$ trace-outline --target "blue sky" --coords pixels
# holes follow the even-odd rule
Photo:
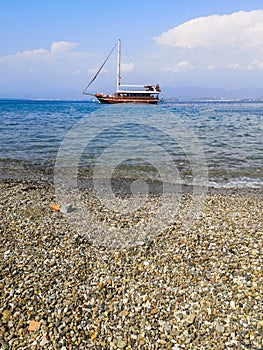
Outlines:
[[[122,41],[122,75],[123,83],[158,83],[165,87],[194,86],[233,88],[263,87],[263,2],[254,0],[247,1],[195,0],[131,1],[45,0],[0,0],[0,26],[1,34],[0,57],[0,97],[43,98],[62,98],[83,99],[81,92],[119,37]],[[115,57],[112,57],[90,90],[98,92],[111,92],[115,87]]]

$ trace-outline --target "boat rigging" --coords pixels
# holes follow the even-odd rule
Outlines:
[[[121,43],[120,38],[110,52],[100,67],[83,92],[83,94],[87,95],[91,95],[96,97],[100,103],[108,104],[125,103],[136,103],[157,104],[159,100],[159,94],[161,91],[159,84],[151,85],[124,85],[120,83],[121,79]],[[116,45],[118,49],[117,60],[117,81],[116,92],[111,94],[96,93],[94,94],[86,92],[90,86],[96,79],[116,47]]]

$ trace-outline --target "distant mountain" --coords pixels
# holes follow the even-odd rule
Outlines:
[[[253,88],[233,89],[227,90],[229,89],[218,88],[196,87],[187,86],[185,87],[170,87],[162,86],[162,96],[166,98],[190,99],[223,99],[263,99],[263,88]]]
[[[73,88],[69,85],[65,87],[54,83],[47,85],[46,82],[40,81],[25,81],[22,86],[16,85],[14,81],[7,84],[0,84],[0,98],[36,99],[55,99],[78,100],[89,100],[94,98],[92,97],[82,95],[82,87],[77,88]],[[162,90],[160,97],[178,99],[255,99],[259,99],[263,100],[263,88],[249,88],[235,89],[213,88],[194,86],[180,86],[176,87],[168,86],[161,86]],[[107,86],[98,88],[98,92],[109,91],[113,91],[115,87]]]

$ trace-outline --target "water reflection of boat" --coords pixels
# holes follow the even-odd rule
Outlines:
[[[83,94],[95,96],[99,101],[101,103],[107,104],[126,103],[136,103],[157,104],[159,100],[159,93],[161,92],[159,84],[151,85],[124,85],[120,84],[121,76],[121,45],[119,39],[118,42],[113,48],[97,72],[83,92]],[[117,85],[116,92],[112,94],[95,93],[95,94],[90,93],[86,92],[90,85],[94,82],[114,50],[117,46],[118,50],[117,65]]]

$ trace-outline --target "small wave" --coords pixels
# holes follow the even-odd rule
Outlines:
[[[241,177],[243,178],[238,178],[232,179],[228,181],[223,182],[214,180],[215,181],[209,181],[208,187],[217,188],[215,189],[224,188],[230,189],[237,188],[243,188],[262,189],[263,187],[263,179],[259,179],[246,177]]]

